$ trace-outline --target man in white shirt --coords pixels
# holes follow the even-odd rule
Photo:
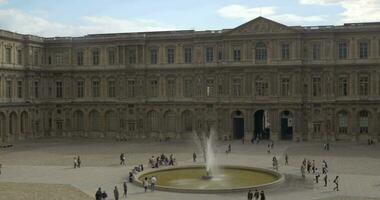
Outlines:
[[[154,191],[156,182],[157,182],[157,180],[155,176],[152,176],[150,181],[151,183],[151,190]]]

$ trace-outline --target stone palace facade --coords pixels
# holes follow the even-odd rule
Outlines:
[[[258,135],[275,140],[313,141],[338,140],[364,141],[370,138],[380,139],[380,23],[353,23],[336,26],[318,26],[314,27],[286,26],[262,17],[259,17],[236,28],[213,31],[195,31],[191,30],[135,33],[96,34],[81,37],[66,37],[44,38],[5,31],[0,31],[0,141],[5,142],[44,137],[72,137],[142,139],[191,138],[194,131],[208,131],[211,127],[216,130],[220,139],[250,139]]]

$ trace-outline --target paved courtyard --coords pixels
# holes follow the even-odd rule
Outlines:
[[[106,199],[113,199],[113,188],[116,184],[122,194],[122,183],[127,178],[129,170],[134,166],[140,164],[146,165],[150,156],[163,153],[168,154],[173,153],[180,165],[192,164],[192,152],[196,151],[200,162],[200,153],[193,141],[148,142],[144,141],[118,142],[113,141],[74,139],[45,139],[15,143],[14,148],[0,149],[0,162],[3,166],[0,178],[0,200],[18,199],[39,199],[81,200],[94,199],[94,194],[99,186],[106,190],[110,198]],[[277,155],[280,161],[279,172],[285,175],[287,181],[266,191],[267,199],[274,200],[312,199],[341,200],[380,199],[380,146],[351,143],[331,143],[331,151],[324,151],[321,143],[305,143],[279,142],[275,143],[274,149],[269,155],[266,151],[267,142],[259,144],[243,144],[239,141],[232,141],[232,153],[227,155],[224,152],[229,142],[220,142],[216,144],[218,152],[217,157],[219,163],[267,168],[271,168],[273,155]],[[129,190],[128,199],[144,200],[149,199],[179,199],[183,200],[198,199],[211,200],[246,199],[246,193],[210,194],[193,194],[162,192],[158,191],[144,193],[142,188],[129,183]],[[312,175],[308,175],[306,180],[301,179],[300,166],[304,158],[316,161],[317,167],[321,167],[323,159],[329,163],[329,184],[327,188],[323,187],[323,183],[315,184]],[[74,155],[81,155],[82,169],[73,169],[72,164]],[[336,175],[340,176],[340,192],[333,191],[333,179]],[[126,151],[127,167],[119,166],[119,154]],[[284,166],[284,153],[289,154],[289,166]]]

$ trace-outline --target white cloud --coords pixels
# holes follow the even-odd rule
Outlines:
[[[9,1],[7,0],[0,0],[0,4],[7,3]]]
[[[259,16],[263,16],[288,25],[292,25],[311,22],[317,22],[325,20],[325,16],[320,15],[318,16],[303,16],[292,14],[277,14],[277,7],[258,7],[250,8],[245,6],[233,4],[234,5],[230,5],[223,7],[218,10],[218,14],[224,18],[237,19],[241,19],[247,21],[255,18]]]
[[[301,4],[312,5],[317,5],[328,6],[333,5],[342,7],[345,10],[339,15],[342,17],[341,21],[346,22],[359,22],[380,21],[380,0],[301,0],[299,1]]]
[[[142,19],[134,20],[118,19],[106,16],[87,16],[82,18],[79,23],[83,25],[78,26],[51,21],[45,18],[26,13],[13,9],[8,9],[6,10],[0,10],[0,27],[3,29],[20,33],[49,37],[54,36],[79,36],[89,34],[102,33],[125,32],[151,31],[170,30],[178,29],[178,28],[157,22],[153,20],[146,20]]]

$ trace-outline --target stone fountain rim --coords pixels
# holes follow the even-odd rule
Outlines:
[[[273,186],[283,183],[285,179],[284,175],[276,171],[263,168],[243,166],[231,165],[221,165],[220,168],[231,169],[235,169],[248,170],[257,171],[270,174],[274,176],[278,179],[272,182],[253,186],[249,187],[227,188],[223,189],[180,189],[173,187],[157,185],[155,187],[156,190],[173,192],[186,193],[224,193],[241,192],[246,191],[250,189],[266,189]],[[158,172],[175,170],[180,169],[184,169],[195,168],[206,167],[203,165],[186,165],[184,166],[168,167],[164,167],[157,169],[152,169],[139,173],[133,181],[133,183],[139,186],[144,186],[140,178],[141,177],[151,173]]]

